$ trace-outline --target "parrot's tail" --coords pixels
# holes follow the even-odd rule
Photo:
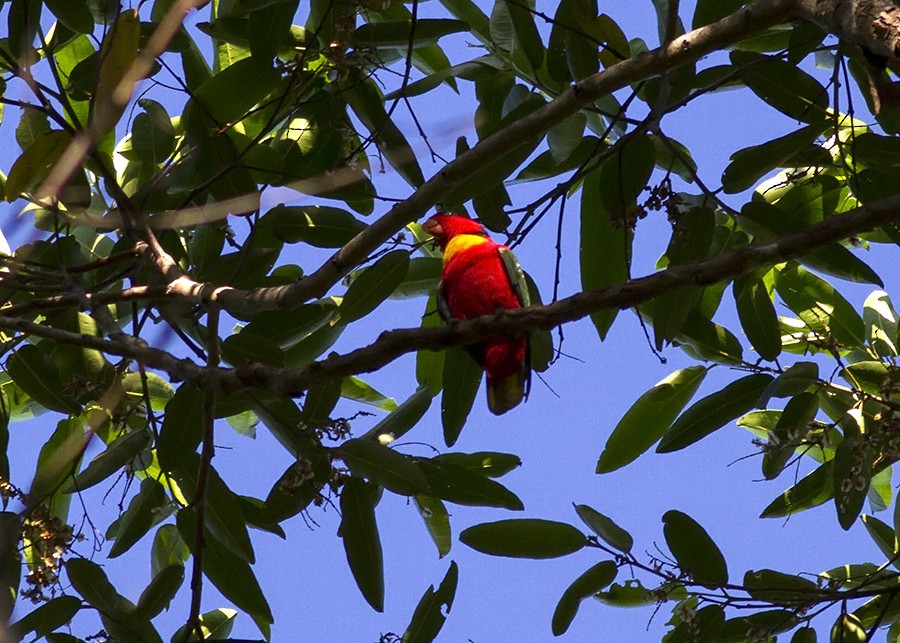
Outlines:
[[[525,397],[526,387],[526,381],[524,373],[520,371],[509,376],[492,381],[489,379],[487,385],[487,402],[489,410],[497,416],[507,412],[521,403]]]
[[[487,375],[487,402],[490,411],[496,415],[500,415],[519,405],[527,397],[530,386],[530,372],[526,339],[522,337],[493,342],[486,347],[484,364]]]

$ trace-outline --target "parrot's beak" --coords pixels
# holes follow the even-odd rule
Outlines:
[[[422,225],[423,229],[433,237],[437,240],[443,236],[443,231],[441,225],[434,219],[430,219]]]

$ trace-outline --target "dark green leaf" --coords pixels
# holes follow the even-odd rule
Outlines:
[[[856,436],[846,438],[837,446],[833,463],[833,484],[835,505],[837,510],[839,523],[843,529],[848,530],[856,520],[862,509],[870,484],[872,472],[871,456],[866,446],[866,442]]]
[[[335,456],[340,457],[355,476],[368,478],[370,482],[378,484],[396,493],[404,495],[413,495],[427,491],[428,481],[413,459],[383,445],[376,441],[359,438],[348,440],[335,449]]]
[[[85,2],[77,0],[44,0],[44,3],[63,25],[74,32],[84,34],[91,34],[94,29],[94,23],[93,18]]]
[[[736,66],[747,68],[741,79],[755,94],[770,105],[788,116],[809,123],[818,123],[831,117],[828,111],[829,104],[827,91],[819,82],[793,64],[774,57],[770,57],[752,52],[735,50],[730,53],[732,63]]]
[[[622,225],[622,220],[614,220],[612,211],[603,206],[600,195],[605,188],[604,170],[591,172],[584,180],[581,201],[580,246],[579,251],[580,261],[581,283],[584,290],[591,290],[619,283],[624,283],[628,278],[633,233],[630,226]],[[603,341],[618,313],[617,307],[592,313],[591,318]]]
[[[445,444],[450,447],[456,442],[472,408],[482,378],[483,370],[475,361],[468,352],[460,348],[450,348],[445,352],[444,361],[443,377],[444,389],[441,401],[441,415]]]
[[[752,598],[784,606],[804,606],[813,604],[821,594],[819,587],[812,581],[796,575],[788,574],[768,569],[763,569],[755,571],[747,571],[744,576],[743,584]]]
[[[156,574],[141,594],[136,609],[136,613],[145,618],[153,618],[166,609],[183,583],[185,572],[183,564],[174,564],[166,567]]]
[[[344,324],[348,324],[369,314],[394,292],[406,276],[410,261],[409,254],[402,250],[396,250],[386,254],[373,264],[358,274],[348,288],[338,309],[340,322]]]
[[[753,374],[730,383],[720,390],[698,401],[681,414],[658,444],[656,451],[660,453],[667,453],[679,450],[701,439],[754,408],[760,396],[773,378],[766,374]]]
[[[676,510],[669,510],[663,516],[665,540],[680,568],[687,573],[697,582],[711,589],[728,583],[728,574],[725,560],[720,550],[702,527],[689,516]]]
[[[148,445],[151,435],[145,430],[137,430],[126,433],[117,438],[100,454],[93,459],[86,468],[79,473],[70,484],[63,488],[63,493],[70,493],[84,490],[103,481],[126,465]]]
[[[268,212],[264,217],[273,227],[276,236],[288,244],[302,242],[319,248],[340,248],[355,236],[366,229],[366,225],[345,210],[339,208],[324,206],[289,206],[279,205]]]
[[[764,509],[760,516],[762,518],[779,518],[791,515],[822,504],[832,498],[833,493],[832,474],[832,462],[830,461],[820,466],[774,500]]]
[[[110,615],[114,615],[120,612],[123,598],[117,592],[108,579],[106,574],[99,565],[83,558],[69,558],[65,565],[69,579],[76,591],[90,604],[101,612]]]
[[[887,560],[892,562],[895,567],[898,565],[898,554],[900,554],[900,545],[895,530],[884,522],[870,515],[862,514],[861,519],[868,533],[880,550],[885,556]]]
[[[384,578],[382,549],[375,518],[374,492],[370,486],[360,479],[353,477],[347,481],[342,490],[340,500],[342,519],[340,529],[349,566],[359,588],[367,602],[378,612],[382,612],[384,603]]]
[[[631,462],[648,449],[668,430],[672,423],[694,394],[707,373],[706,367],[694,366],[674,372],[641,396],[624,415],[613,430],[599,459],[597,466],[597,473],[607,473],[620,468]]]
[[[478,524],[465,530],[460,534],[460,541],[476,550],[490,555],[521,558],[555,558],[571,554],[583,548],[588,542],[584,535],[577,529],[566,523],[537,519],[511,519],[494,522]]]
[[[159,527],[155,535],[151,549],[151,574],[155,577],[164,569],[172,565],[183,565],[190,553],[188,548],[181,537],[176,526],[172,524],[166,524]]]
[[[429,408],[432,400],[431,390],[424,386],[419,388],[410,397],[363,435],[362,438],[369,439],[381,439],[381,436],[386,436],[392,439],[396,439],[404,435],[415,426]]]
[[[452,544],[452,539],[448,512],[444,504],[440,499],[427,495],[419,494],[414,497],[414,501],[419,513],[425,522],[428,531],[438,550],[439,557],[443,557],[450,551]]]
[[[753,346],[761,357],[769,361],[775,360],[782,351],[781,333],[775,308],[765,283],[757,274],[750,273],[735,280],[733,284],[733,293],[738,314],[743,329]]]
[[[18,640],[25,638],[27,634],[34,632],[37,637],[43,636],[68,623],[73,619],[82,606],[82,602],[77,596],[64,595],[53,599],[35,609],[21,618],[16,622],[10,625],[11,634]]]
[[[497,507],[520,511],[524,508],[520,499],[507,488],[476,471],[447,462],[439,463],[433,460],[420,460],[418,465],[428,480],[430,493],[443,500],[462,505]]]
[[[36,471],[28,495],[32,503],[46,502],[54,515],[65,520],[71,499],[69,495],[56,493],[64,481],[77,470],[84,450],[85,435],[81,420],[77,418],[69,418],[58,423],[55,431],[41,449],[38,459]]]
[[[521,459],[515,454],[492,452],[477,452],[475,453],[445,453],[432,458],[433,462],[440,465],[449,464],[466,468],[492,478],[500,477],[522,465]]]
[[[435,42],[441,37],[451,34],[469,30],[467,24],[460,20],[419,18],[414,24],[410,21],[398,21],[372,22],[362,25],[355,30],[353,38],[357,46],[396,48],[407,49],[411,40],[417,46]]]
[[[621,551],[626,553],[630,552],[633,545],[633,540],[632,536],[618,525],[611,519],[590,507],[582,504],[574,506],[579,516],[586,525],[608,544]]]
[[[76,414],[80,412],[80,405],[64,393],[59,371],[44,351],[38,346],[26,344],[14,352],[7,361],[6,369],[9,375],[22,390],[37,403],[49,409],[67,414]]]
[[[831,155],[823,148],[812,144],[828,125],[828,121],[822,121],[765,143],[740,150],[731,155],[731,162],[726,168],[722,176],[722,184],[725,192],[730,194],[740,192],[753,186],[765,175],[775,168],[788,167],[801,167],[830,165],[832,161]]]
[[[109,558],[114,558],[126,552],[141,538],[148,532],[151,527],[163,517],[159,515],[161,509],[167,501],[164,488],[160,483],[151,478],[145,478],[141,483],[141,487],[139,493],[133,497],[127,509],[120,519],[114,543],[109,553]]]
[[[402,643],[431,643],[438,635],[452,607],[458,581],[458,568],[455,562],[451,562],[450,566],[443,580],[436,591],[432,585],[425,592],[417,605],[410,623],[402,638]]]
[[[237,607],[251,615],[257,622],[272,623],[273,619],[270,608],[250,565],[225,547],[207,529],[204,536],[203,573],[223,595]],[[179,511],[177,517],[178,530],[183,540],[193,545],[196,537],[196,521],[192,510],[187,508]]]
[[[597,593],[612,583],[619,571],[614,561],[603,561],[591,567],[580,576],[566,589],[557,605],[552,618],[552,631],[555,636],[559,636],[566,632],[574,618],[582,601],[587,598]]]
[[[157,443],[157,453],[160,467],[165,471],[172,472],[179,468],[196,450],[200,443],[203,431],[202,402],[203,396],[196,388],[187,384],[182,384],[168,403]]]

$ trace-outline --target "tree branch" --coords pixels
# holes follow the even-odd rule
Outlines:
[[[761,0],[723,19],[674,39],[668,45],[623,61],[579,82],[546,105],[482,141],[447,165],[410,196],[351,240],[314,272],[291,285],[247,290],[207,287],[184,280],[172,286],[173,291],[199,302],[206,293],[228,312],[242,314],[266,310],[289,309],[311,299],[323,296],[350,271],[407,224],[421,217],[455,187],[473,177],[487,166],[540,136],[549,129],[604,96],[649,76],[669,71],[740,40],[751,34],[783,21],[791,15],[794,0]]]
[[[256,363],[232,368],[206,367],[149,346],[140,339],[129,336],[108,339],[61,330],[20,319],[0,317],[0,329],[27,334],[67,344],[73,344],[136,360],[144,366],[164,371],[175,381],[188,381],[201,388],[216,388],[229,393],[249,387],[261,386],[286,395],[297,396],[314,384],[333,378],[375,371],[405,354],[421,350],[439,350],[452,346],[472,344],[493,336],[522,333],[536,329],[547,329],[583,318],[597,311],[612,308],[626,309],[647,302],[664,293],[694,285],[704,286],[734,278],[763,266],[775,264],[799,257],[826,245],[900,219],[900,196],[893,196],[830,218],[802,230],[767,241],[752,244],[707,260],[674,266],[662,271],[620,284],[578,293],[548,305],[508,311],[442,327],[410,328],[383,332],[372,344],[341,355],[334,355],[301,369],[279,368]]]

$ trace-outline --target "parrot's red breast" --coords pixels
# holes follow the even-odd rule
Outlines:
[[[424,229],[431,234],[444,252],[439,304],[444,317],[465,320],[496,313],[500,310],[521,308],[528,305],[528,297],[523,274],[509,249],[489,238],[481,224],[461,215],[437,214],[424,224]],[[517,405],[526,397],[530,373],[528,362],[528,338],[524,336],[498,336],[475,347],[473,353],[486,372],[489,409],[496,414],[504,413]]]

